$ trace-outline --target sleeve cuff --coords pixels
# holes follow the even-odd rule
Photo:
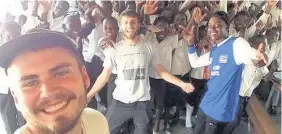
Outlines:
[[[191,45],[193,46],[188,47],[188,54],[192,54],[196,52],[196,48],[195,45]]]

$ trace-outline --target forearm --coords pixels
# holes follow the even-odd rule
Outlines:
[[[207,53],[199,57],[198,56],[196,52],[196,50],[195,46],[191,46],[193,47],[189,47],[188,52],[189,61],[192,68],[195,68],[202,67],[206,66],[210,64],[209,57],[209,53]]]
[[[100,91],[106,84],[108,80],[109,79],[105,76],[101,75],[100,74],[92,88],[91,89],[88,93],[87,96],[90,98],[94,97],[94,95]]]
[[[178,86],[179,87],[184,84],[184,82],[175,76],[171,74],[165,70],[162,72],[158,74],[166,81],[173,84]]]

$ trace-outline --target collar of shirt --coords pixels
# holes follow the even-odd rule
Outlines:
[[[230,38],[233,36],[230,36],[218,44],[214,44],[218,47],[219,47],[223,44]]]

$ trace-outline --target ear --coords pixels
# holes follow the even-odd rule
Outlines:
[[[82,76],[84,84],[85,84],[87,90],[90,86],[90,78],[89,77],[85,66],[83,66],[81,72],[82,72]]]

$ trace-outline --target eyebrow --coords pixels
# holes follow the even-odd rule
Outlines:
[[[50,69],[49,72],[52,73],[58,70],[69,67],[72,65],[69,63],[62,63]]]
[[[26,75],[28,76],[23,76],[20,80],[20,81],[24,81],[32,79],[38,79],[40,77],[37,75]]]

